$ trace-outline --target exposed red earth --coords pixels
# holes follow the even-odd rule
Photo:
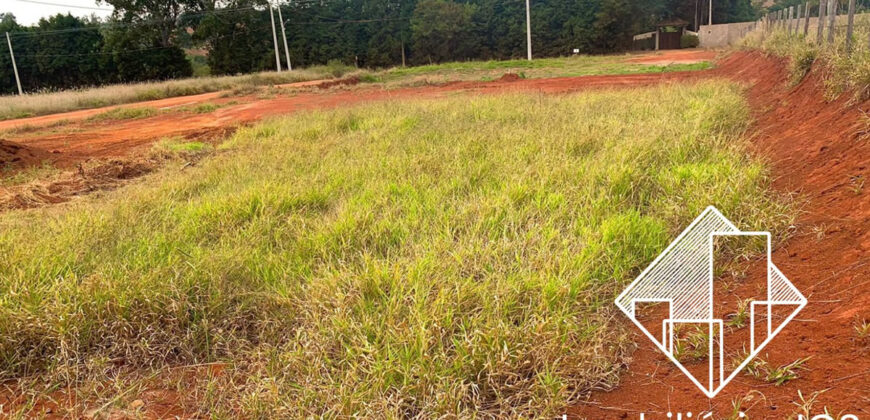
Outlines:
[[[734,53],[719,61],[715,73],[749,84],[748,97],[756,120],[751,131],[755,152],[769,161],[775,178],[773,187],[781,192],[797,194],[805,203],[794,227],[796,234],[772,254],[772,259],[809,300],[808,306],[762,351],[763,358],[775,368],[810,356],[797,378],[780,386],[742,374],[713,399],[708,399],[643,336],[635,334],[639,346],[615,390],[594,392],[587,402],[570,408],[571,417],[591,419],[624,419],[628,418],[665,419],[668,412],[696,415],[703,411],[714,410],[714,419],[730,418],[736,402],[750,419],[795,419],[811,399],[810,417],[829,411],[834,418],[850,413],[862,419],[870,417],[870,341],[859,339],[854,326],[870,316],[870,196],[864,188],[870,162],[870,101],[856,102],[849,92],[828,103],[824,98],[823,71],[816,69],[797,86],[788,87],[784,62],[758,53]]]
[[[559,93],[604,87],[637,86],[723,76],[745,84],[755,121],[750,132],[755,153],[770,162],[776,191],[796,194],[803,204],[794,229],[794,235],[773,253],[772,259],[809,300],[809,304],[763,352],[766,362],[776,367],[810,356],[798,378],[779,386],[741,374],[712,401],[703,395],[643,337],[637,334],[638,348],[615,389],[594,391],[586,401],[567,409],[569,417],[593,419],[638,419],[643,412],[646,420],[665,419],[668,411],[685,413],[716,409],[714,419],[729,418],[734,401],[743,401],[741,408],[753,419],[785,419],[800,410],[799,390],[805,400],[816,399],[810,414],[822,414],[826,406],[833,416],[849,413],[870,419],[870,342],[859,340],[854,327],[857,321],[870,318],[870,229],[870,196],[864,186],[870,162],[870,101],[855,101],[851,92],[829,102],[824,99],[823,70],[816,69],[795,87],[788,86],[784,61],[757,53],[737,52],[718,60],[716,69],[706,71],[542,79],[520,79],[509,76],[494,82],[457,82],[440,85],[386,90],[376,87],[315,89],[264,99],[253,96],[225,98],[216,93],[164,100],[173,105],[134,104],[129,106],[177,106],[206,101],[224,104],[209,114],[167,113],[136,120],[93,122],[85,119],[105,110],[91,110],[26,119],[0,122],[0,130],[20,127],[0,143],[0,161],[19,155],[19,166],[35,165],[46,158],[60,167],[74,167],[96,159],[133,159],[160,137],[181,136],[195,138],[223,136],[239,125],[251,123],[266,117],[312,109],[326,109],[370,101],[410,98],[433,98],[457,94],[482,94],[516,91]],[[161,418],[168,415],[185,418],[186,394],[158,388],[138,396],[145,404],[139,414],[146,418]],[[629,59],[674,60],[715,54],[704,51],[677,52]],[[49,124],[69,120],[58,133],[19,128]],[[73,391],[61,390],[50,405],[58,414]],[[15,393],[0,392],[0,404],[16,405]],[[188,373],[195,382],[198,368]]]

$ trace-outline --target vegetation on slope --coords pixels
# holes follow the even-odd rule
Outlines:
[[[808,73],[814,64],[818,63],[825,68],[824,77],[831,97],[846,91],[855,92],[857,96],[865,98],[870,96],[870,26],[870,14],[856,15],[856,23],[851,52],[847,52],[844,25],[838,24],[834,44],[827,44],[828,31],[826,27],[822,45],[816,44],[817,34],[812,26],[808,36],[789,34],[786,30],[779,28],[767,33],[756,31],[747,36],[741,43],[744,48],[757,49],[776,56],[788,58],[791,82],[796,84]]]
[[[724,81],[553,96],[519,94],[371,104],[362,107],[294,115],[242,129],[211,158],[184,169],[168,169],[107,196],[55,208],[0,214],[0,368],[4,379],[21,378],[26,389],[35,377],[57,385],[101,383],[124,368],[157,369],[184,364],[222,361],[231,364],[227,374],[197,382],[184,381],[184,395],[204,396],[191,404],[214,416],[257,418],[351,415],[366,417],[433,417],[443,414],[544,416],[561,412],[565,404],[595,386],[612,385],[630,343],[614,321],[613,296],[707,205],[715,205],[742,228],[784,232],[791,210],[768,191],[764,165],[746,155],[741,138],[749,114],[738,89]],[[103,392],[79,395],[78,403],[124,407],[136,392]]]

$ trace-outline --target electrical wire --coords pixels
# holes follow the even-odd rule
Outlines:
[[[86,6],[72,5],[57,3],[34,0],[16,0],[21,2],[52,6],[80,9],[100,11],[107,11],[111,12],[115,9],[110,9],[90,6]]]

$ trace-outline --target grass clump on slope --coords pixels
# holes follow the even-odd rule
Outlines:
[[[240,130],[215,156],[185,170],[167,170],[101,199],[58,208],[0,215],[0,365],[5,379],[38,376],[63,384],[103,378],[105,361],[120,358],[144,369],[216,361],[229,362],[233,372],[207,384],[209,401],[193,401],[208,412],[252,418],[323,416],[403,417],[468,416],[544,416],[555,414],[589,389],[613,384],[630,343],[614,316],[613,297],[707,205],[715,205],[742,228],[780,230],[790,222],[789,208],[768,192],[764,166],[746,155],[741,138],[749,114],[738,89],[721,81],[553,96],[518,94],[385,103],[285,117]]]

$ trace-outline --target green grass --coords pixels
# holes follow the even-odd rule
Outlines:
[[[712,82],[552,96],[520,94],[377,103],[345,109],[297,114],[241,129],[212,156],[184,169],[168,168],[120,190],[60,207],[0,214],[0,371],[3,379],[26,378],[22,395],[32,395],[34,377],[53,386],[104,384],[116,375],[109,360],[122,359],[128,368],[152,369],[215,361],[230,363],[230,374],[184,385],[184,395],[197,395],[199,408],[216,416],[254,418],[324,416],[399,417],[556,415],[590,388],[614,383],[631,344],[629,336],[616,321],[612,297],[706,206],[715,205],[741,228],[783,232],[791,220],[792,208],[768,191],[766,169],[743,150],[749,111],[737,86]],[[78,403],[125,407],[137,394],[96,390],[79,396]]]
[[[649,65],[624,61],[631,56],[623,55],[613,55],[599,56],[577,55],[577,56],[553,58],[541,58],[530,61],[526,60],[479,61],[457,62],[402,68],[394,68],[366,76],[363,80],[369,82],[382,82],[390,84],[406,84],[422,78],[435,82],[454,80],[493,80],[507,73],[516,73],[528,78],[563,77],[612,74],[654,73],[659,72],[700,70],[712,67],[710,62],[702,62],[691,64]]]
[[[93,108],[211,92],[229,90],[255,89],[260,86],[266,86],[338,77],[346,74],[352,70],[345,66],[331,65],[333,66],[320,66],[280,73],[266,72],[237,76],[214,76],[154,82],[112,85],[95,88],[87,88],[55,92],[34,93],[23,96],[0,96],[0,120],[21,118],[76,110]],[[353,70],[364,75],[364,71]]]
[[[383,83],[390,87],[419,83],[420,79],[433,83],[461,80],[493,80],[508,72],[519,72],[530,78],[612,74],[619,74],[701,70],[712,66],[709,62],[660,66],[624,62],[627,55],[593,56],[578,55],[570,57],[536,59],[537,60],[473,61],[380,70],[362,70],[336,62],[283,73],[266,72],[240,76],[215,76],[146,83],[107,86],[98,88],[31,94],[22,97],[14,96],[0,96],[0,120],[20,118],[77,110],[218,91],[228,91],[222,96],[227,97],[255,94],[265,87],[288,83],[341,77],[351,75],[358,76],[363,83]]]
[[[121,107],[119,108],[114,108],[104,112],[89,117],[88,120],[93,121],[121,120],[145,118],[156,115],[158,111],[152,107],[139,107],[131,108]]]

